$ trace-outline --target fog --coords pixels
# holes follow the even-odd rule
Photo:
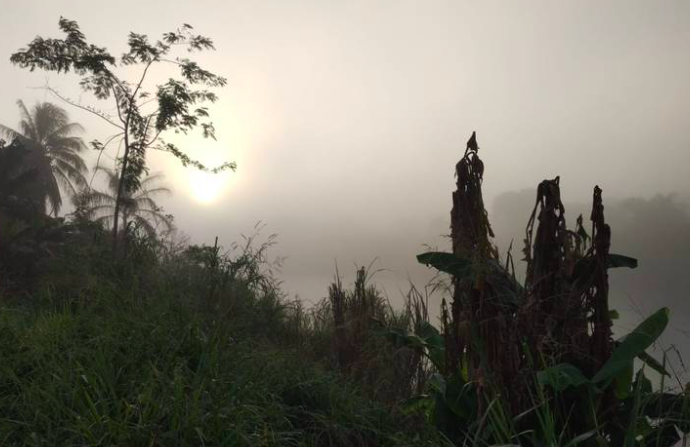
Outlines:
[[[209,165],[233,159],[239,167],[212,185],[171,158],[154,152],[149,159],[153,171],[164,171],[175,196],[162,202],[194,243],[211,243],[216,235],[226,245],[253,231],[255,222],[264,222],[263,236],[278,233],[274,256],[285,256],[281,274],[286,292],[312,302],[323,296],[337,264],[341,273],[352,279],[355,264],[385,269],[376,276],[390,297],[397,303],[409,279],[422,285],[432,274],[413,259],[427,244],[445,249],[454,167],[471,132],[476,129],[485,166],[485,198],[502,246],[513,236],[520,242],[538,181],[561,174],[564,200],[573,213],[584,210],[595,183],[603,188],[607,214],[613,226],[615,250],[641,259],[638,271],[612,273],[614,304],[622,309],[631,298],[646,312],[670,303],[676,315],[686,316],[690,246],[687,194],[690,189],[690,133],[686,124],[690,113],[690,3],[683,1],[474,2],[456,1],[208,1],[3,1],[0,77],[0,122],[12,126],[19,120],[15,100],[60,102],[39,87],[47,83],[83,104],[95,102],[79,91],[75,77],[23,71],[9,64],[9,56],[37,35],[56,36],[59,15],[78,21],[88,38],[118,54],[123,50],[129,30],[156,36],[187,22],[214,39],[217,51],[199,58],[205,67],[228,78],[228,85],[218,93],[221,99],[212,109],[218,141],[206,141],[194,136],[180,139],[180,146]],[[69,107],[72,119],[86,126],[85,140],[106,139],[113,131],[83,111]],[[195,188],[219,188],[212,201],[203,204],[194,197]]]

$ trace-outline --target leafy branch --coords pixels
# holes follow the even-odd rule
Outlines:
[[[168,152],[180,160],[182,164],[215,173],[228,169],[236,170],[235,162],[227,162],[213,168],[208,168],[176,146],[162,141],[161,136],[167,132],[188,133],[199,128],[203,137],[215,139],[215,129],[206,104],[216,102],[218,97],[211,89],[223,87],[228,83],[226,79],[203,68],[188,57],[172,56],[173,48],[185,48],[190,53],[215,49],[211,38],[193,33],[192,25],[185,24],[171,32],[164,33],[160,39],[152,40],[145,34],[130,32],[127,43],[128,50],[117,59],[105,48],[89,43],[76,22],[62,17],[57,25],[65,36],[61,39],[37,37],[24,48],[13,54],[10,59],[13,64],[31,71],[38,69],[60,73],[74,72],[81,78],[79,84],[82,90],[91,93],[99,100],[113,100],[117,111],[117,119],[95,108],[77,103],[65,97],[49,86],[45,87],[49,92],[66,103],[95,115],[120,131],[124,146],[124,153],[118,160],[120,173],[113,230],[113,249],[117,246],[118,226],[122,198],[139,188],[141,180],[148,171],[146,160],[147,150],[152,148]],[[144,87],[151,68],[157,64],[173,64],[180,72],[148,92]],[[115,73],[117,67],[141,66],[136,82],[128,82]],[[144,106],[156,101],[157,106],[151,114],[143,112]],[[101,152],[108,145],[102,145]]]

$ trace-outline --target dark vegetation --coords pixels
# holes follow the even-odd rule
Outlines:
[[[581,215],[572,231],[566,225],[558,178],[541,182],[526,230],[523,253],[527,274],[523,284],[516,279],[513,255],[499,257],[482,197],[483,165],[474,133],[456,169],[457,183],[451,215],[452,251],[420,253],[418,260],[439,270],[449,287],[410,288],[402,309],[394,309],[371,282],[371,269],[358,268],[352,288],[345,287],[337,273],[326,298],[310,309],[282,294],[269,253],[275,238],[260,241],[258,233],[227,249],[181,243],[171,219],[154,201],[155,194],[168,191],[146,170],[145,155],[165,130],[213,129],[198,120],[206,116],[204,109],[189,110],[196,102],[215,98],[189,89],[192,84],[222,85],[225,81],[184,59],[174,60],[184,79],[157,86],[157,111],[141,113],[139,84],[127,84],[111,72],[116,60],[102,48],[87,44],[75,22],[60,21],[66,40],[38,38],[11,59],[20,66],[58,71],[74,70],[83,77],[82,86],[100,99],[116,99],[125,149],[116,171],[106,171],[108,190],[99,191],[84,180],[87,170],[79,154],[83,146],[65,112],[53,104],[40,104],[30,113],[23,104],[20,131],[6,130],[0,149],[0,445],[17,446],[246,446],[513,445],[536,446],[671,446],[685,440],[690,428],[690,390],[666,371],[666,356],[656,359],[645,352],[668,325],[669,311],[661,308],[625,337],[614,341],[611,328],[617,315],[608,302],[608,269],[637,267],[636,259],[610,252],[611,229],[606,223],[601,189],[594,187],[589,232]],[[179,43],[194,49],[212,48],[210,39],[191,35],[189,25],[151,45],[144,35],[130,34],[129,49],[119,63],[144,65],[143,73]],[[430,322],[429,295],[444,293],[439,327]],[[71,196],[73,211],[62,218],[57,214],[65,196]],[[196,164],[177,148],[164,147],[186,163]]]
[[[114,141],[122,142],[124,150],[118,161],[119,172],[116,198],[112,230],[113,250],[117,249],[120,209],[126,197],[130,196],[141,187],[141,180],[148,171],[146,160],[147,150],[157,150],[170,153],[183,163],[204,170],[208,168],[191,158],[174,144],[164,140],[165,133],[186,133],[200,128],[204,137],[215,138],[215,131],[205,104],[215,102],[218,96],[210,89],[225,86],[226,79],[200,67],[198,63],[186,57],[174,56],[175,50],[186,49],[188,53],[215,49],[212,40],[205,36],[193,34],[191,25],[186,24],[174,31],[166,33],[158,40],[151,42],[147,35],[130,32],[126,51],[119,59],[102,47],[89,43],[76,22],[60,17],[59,28],[66,37],[62,39],[36,37],[27,47],[13,54],[10,59],[13,64],[32,71],[39,69],[60,74],[72,71],[80,77],[80,87],[98,100],[113,102],[117,112],[116,117],[91,106],[84,106],[65,97],[47,84],[45,89],[64,102],[94,115],[112,126],[116,132],[104,143],[94,139],[90,146],[102,152]],[[156,85],[149,92],[147,88],[151,67],[169,64],[179,71],[176,77],[170,77],[166,82]],[[139,69],[140,75],[129,82],[116,73],[117,68]],[[210,170],[214,172],[235,168],[235,164],[229,162]]]

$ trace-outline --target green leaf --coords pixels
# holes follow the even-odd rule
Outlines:
[[[417,333],[417,335],[423,339],[425,343],[436,348],[444,349],[444,340],[437,328],[433,326],[430,322],[426,321],[421,324],[421,325]]]
[[[640,391],[647,399],[651,393],[652,393],[653,389],[651,381],[645,376],[644,372],[641,368],[638,372],[636,376],[636,381],[639,381],[639,385],[637,382],[633,385],[637,388],[639,386]]]
[[[662,308],[642,322],[636,329],[622,339],[620,345],[615,348],[611,356],[603,366],[592,379],[593,384],[614,378],[634,360],[634,358],[644,352],[664,331],[668,323],[669,308]]]
[[[671,377],[669,373],[660,362],[650,355],[645,352],[642,352],[636,356],[648,366],[660,374]]]
[[[445,366],[445,341],[443,337],[435,327],[430,322],[424,322],[419,329],[418,335],[422,338],[425,346],[427,356],[431,361],[437,370],[443,370]]]
[[[614,254],[609,254],[608,259],[608,263],[607,268],[615,268],[624,267],[633,269],[638,267],[638,263],[637,259],[630,257],[622,255]]]
[[[409,332],[405,329],[393,328],[388,329],[382,328],[379,333],[385,336],[392,343],[397,347],[404,346],[410,346],[411,342],[408,340],[410,336]]]
[[[491,259],[486,261],[486,274],[484,278],[492,287],[495,295],[500,303],[514,308],[520,304],[524,295],[524,289],[504,267],[495,260]]]
[[[413,348],[422,349],[426,348],[426,344],[422,338],[415,334],[411,334],[406,337],[405,341],[408,346]]]
[[[446,379],[446,383],[445,402],[448,407],[456,417],[468,422],[475,419],[476,411],[476,396],[472,384],[464,381],[460,374],[456,372]]]
[[[440,395],[445,396],[446,388],[446,384],[445,379],[440,373],[436,373],[432,375],[427,383],[427,387]]]
[[[419,333],[415,334],[411,334],[407,330],[398,328],[385,329],[381,329],[377,332],[384,336],[397,347],[402,346],[421,351],[425,355],[426,355],[438,370],[443,370],[445,359],[445,345],[444,340],[436,328],[428,322],[424,322],[419,329]]]
[[[589,380],[584,375],[576,366],[566,363],[562,363],[546,369],[537,373],[537,379],[539,384],[549,386],[557,391],[562,391],[572,386],[576,387],[584,384],[588,384]]]
[[[606,269],[625,267],[630,268],[635,268],[639,265],[637,259],[622,255],[614,254],[608,254]],[[580,278],[584,275],[591,275],[595,268],[597,260],[592,256],[587,256],[577,261],[573,274],[574,278]]]
[[[609,310],[609,317],[611,320],[615,320],[620,319],[620,315],[618,311],[614,309],[610,309],[612,310]]]
[[[426,252],[428,253],[419,254],[417,257],[418,262],[435,268],[440,271],[450,274],[459,279],[467,277],[472,273],[472,265],[471,260],[460,258],[451,253],[441,252]]]
[[[627,364],[614,379],[614,392],[617,398],[621,400],[627,398],[630,394],[631,387],[634,373],[634,365],[632,361]]]
[[[566,447],[573,447],[585,441],[595,435],[597,432],[596,430],[592,430],[581,434],[575,437],[568,442],[565,446]]]
[[[643,382],[643,371],[641,368],[637,373],[634,390],[632,405],[629,414],[629,419],[625,437],[623,447],[635,447],[636,442],[638,422],[640,418],[640,412],[639,412],[641,403]]]
[[[415,413],[426,412],[433,408],[434,400],[430,395],[426,394],[422,394],[415,396],[411,397],[402,402],[401,406],[401,410],[403,414],[409,415]]]
[[[482,278],[492,286],[494,294],[501,304],[513,307],[517,306],[521,300],[524,293],[524,289],[505,269],[499,262],[493,259],[488,259],[481,262],[476,262],[470,259],[457,256],[451,253],[441,252],[428,252],[417,256],[418,262],[435,268],[440,271],[447,273],[453,276],[457,279],[471,279],[480,272],[483,274]]]

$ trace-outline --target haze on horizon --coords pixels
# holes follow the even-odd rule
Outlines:
[[[476,129],[486,170],[484,192],[491,217],[496,215],[500,246],[520,242],[534,189],[540,180],[560,175],[565,204],[584,211],[596,183],[603,188],[616,250],[641,258],[639,271],[614,275],[613,289],[620,299],[651,300],[645,310],[673,302],[682,322],[687,321],[688,259],[690,252],[690,220],[687,209],[690,187],[690,51],[690,3],[680,0],[653,2],[637,0],[559,2],[377,1],[179,1],[113,2],[66,0],[51,2],[28,0],[3,4],[0,76],[5,87],[0,91],[0,123],[14,126],[19,119],[15,102],[58,101],[39,88],[47,82],[66,95],[91,105],[92,100],[81,94],[73,77],[21,70],[8,63],[9,55],[38,35],[58,36],[57,21],[61,15],[77,21],[90,40],[120,54],[130,30],[155,37],[186,22],[214,40],[217,50],[199,58],[207,68],[229,78],[213,111],[218,142],[189,137],[179,140],[191,155],[211,165],[234,159],[238,172],[213,177],[183,168],[172,157],[150,154],[152,171],[164,171],[175,195],[162,203],[193,243],[212,243],[216,235],[225,246],[250,233],[257,220],[267,224],[263,234],[278,233],[275,255],[287,256],[281,273],[287,291],[313,303],[324,295],[337,263],[347,282],[352,280],[354,264],[367,265],[377,256],[378,277],[391,298],[397,301],[408,277],[421,286],[431,274],[413,258],[426,244],[445,247],[454,168],[472,131]],[[72,118],[86,126],[85,140],[105,139],[113,132],[84,112],[65,106]],[[681,273],[669,278],[658,277],[654,262],[674,264]],[[664,296],[638,296],[650,291],[654,281],[664,285]],[[672,229],[678,238],[658,237]],[[661,213],[650,219],[649,209]]]

